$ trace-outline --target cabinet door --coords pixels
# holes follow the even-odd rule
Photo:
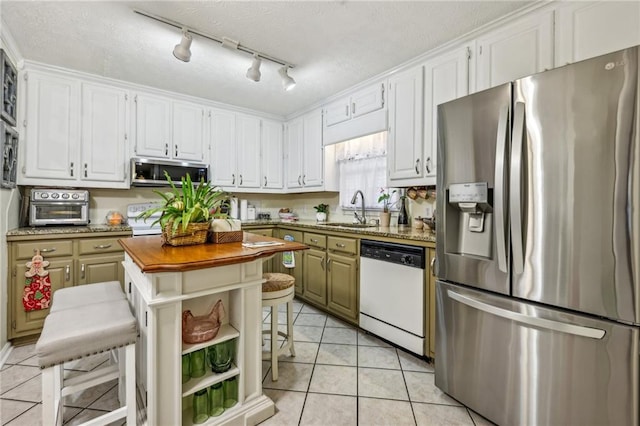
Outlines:
[[[119,281],[122,283],[124,279],[124,270],[122,264],[124,257],[123,253],[114,255],[100,256],[79,257],[77,265],[77,284],[87,284],[110,281]]]
[[[425,96],[424,103],[424,174],[428,179],[424,184],[435,184],[437,161],[437,105],[461,97],[468,94],[468,79],[469,75],[468,56],[468,48],[465,47],[430,60],[424,65],[425,78],[424,83],[424,92]]]
[[[293,251],[295,267],[291,268],[286,268],[282,263],[282,253],[276,254],[274,267],[275,271],[289,274],[295,278],[295,295],[303,295],[304,291],[303,284],[303,251]],[[278,238],[285,239],[288,237],[294,238],[292,241],[303,243],[303,232],[281,229],[278,232]]]
[[[331,126],[345,121],[351,119],[351,111],[350,98],[347,97],[334,102],[326,106],[325,109],[324,116],[325,126]]]
[[[173,151],[171,154],[174,159],[199,161],[200,162],[204,160],[204,108],[195,104],[179,102],[173,102],[173,130],[172,135]]]
[[[236,135],[235,114],[229,112],[216,110],[212,111],[211,130],[212,153],[211,164],[212,183],[222,187],[232,187],[236,185]]]
[[[268,120],[263,120],[261,132],[262,160],[262,187],[272,189],[281,189],[284,187],[283,172],[284,168],[283,161],[284,152],[283,151],[283,125],[279,122]]]
[[[634,1],[602,1],[600,2],[561,2],[556,12],[555,65],[560,66],[630,47],[640,44],[640,2]]]
[[[334,253],[328,253],[327,272],[327,308],[334,313],[340,316],[356,321],[358,320],[358,296],[357,275],[358,265],[357,258],[353,256],[347,256]]]
[[[305,251],[303,255],[304,261],[304,278],[303,282],[304,290],[304,297],[310,301],[317,303],[324,306],[327,300],[326,287],[326,274],[325,267],[326,251],[313,248]]]
[[[27,76],[26,138],[24,164],[26,177],[45,178],[66,181],[73,181],[77,179],[80,168],[78,164],[78,153],[80,125],[80,84],[77,80],[48,75],[30,71]]]
[[[243,227],[246,231],[254,234],[263,236],[268,237],[272,237],[274,230],[271,228],[261,228],[257,229],[245,228]],[[274,267],[274,261],[276,256],[271,258],[263,261],[263,272],[278,272]]]
[[[423,68],[419,66],[398,74],[389,79],[389,120],[390,124],[388,136],[388,157],[389,177],[391,181],[396,180],[422,178],[423,174],[422,156],[423,152],[423,120]]]
[[[14,264],[16,275],[14,279],[14,295],[12,298],[14,317],[12,321],[12,332],[10,337],[19,337],[23,335],[28,335],[40,332],[49,309],[45,309],[27,312],[25,312],[22,302],[22,298],[25,281],[25,277],[24,272],[26,272],[25,262],[21,261]],[[49,273],[52,293],[61,288],[72,286],[74,282],[73,271],[73,258],[64,258],[60,259],[49,260],[49,266],[46,268]],[[15,326],[13,326],[13,321],[15,321]]]
[[[260,188],[261,173],[260,170],[260,147],[261,125],[260,119],[250,116],[238,115],[236,119],[237,127],[237,165],[238,179],[237,183],[238,187],[247,188]]]
[[[380,83],[361,90],[355,93],[351,97],[351,118],[356,118],[360,116],[384,108],[384,84]]]
[[[476,89],[479,91],[539,72],[553,68],[553,11],[522,18],[498,30],[483,36],[477,40],[478,53],[477,58],[477,80]]]
[[[302,182],[305,187],[321,187],[323,183],[324,159],[322,139],[322,110],[317,110],[309,114],[304,117],[304,126],[303,173]]]
[[[83,83],[82,88],[82,138],[81,149],[82,165],[81,180],[115,182],[125,183],[125,172],[128,161],[127,155],[127,130],[126,123],[127,91],[111,87]]]
[[[286,176],[287,188],[298,188],[302,187],[302,166],[304,139],[304,124],[302,118],[299,118],[287,124],[286,160]]]
[[[146,156],[166,158],[171,157],[171,102],[167,99],[145,94],[138,94],[135,96],[136,112],[135,118],[136,132],[136,136],[135,151],[138,156]]]

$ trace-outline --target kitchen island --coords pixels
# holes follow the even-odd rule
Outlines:
[[[137,383],[146,405],[147,425],[190,425],[193,395],[200,390],[233,377],[238,377],[238,403],[217,417],[210,417],[205,424],[256,424],[274,414],[274,403],[262,393],[261,352],[262,311],[261,304],[262,262],[277,252],[303,250],[305,245],[252,234],[244,232],[244,242],[276,242],[280,244],[251,248],[244,247],[241,242],[221,244],[205,244],[177,247],[162,245],[160,236],[129,238],[118,240],[124,249],[125,289],[138,322],[140,336],[137,347]],[[227,340],[235,340],[235,353],[232,369],[216,375],[209,370],[205,375],[182,383],[181,356]],[[182,311],[190,310],[195,316],[206,315],[217,300],[222,300],[226,313],[219,332],[213,340],[197,344],[182,343]]]

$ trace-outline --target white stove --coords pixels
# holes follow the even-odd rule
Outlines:
[[[131,204],[127,206],[127,221],[132,230],[132,237],[148,235],[159,235],[163,232],[159,223],[152,225],[161,215],[160,211],[145,220],[137,217],[143,212],[160,204],[156,203],[139,203],[137,204]]]

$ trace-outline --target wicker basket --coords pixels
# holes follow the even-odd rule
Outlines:
[[[209,241],[213,243],[224,243],[239,242],[243,240],[243,233],[242,229],[237,231],[213,232],[211,232],[211,236],[209,237]]]
[[[163,244],[168,244],[174,246],[180,246],[206,243],[209,226],[209,222],[199,223],[189,223],[183,232],[182,225],[178,226],[177,230],[173,231],[173,222],[168,222],[164,227],[162,232]]]

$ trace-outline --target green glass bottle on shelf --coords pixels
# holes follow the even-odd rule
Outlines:
[[[221,415],[225,411],[224,402],[224,391],[222,381],[213,385],[209,389],[209,416],[214,417]]]
[[[192,420],[194,424],[199,424],[203,423],[207,420],[209,416],[208,397],[206,388],[198,391],[194,394],[193,401],[193,413]]]
[[[233,378],[228,379],[223,382],[224,394],[224,407],[227,408],[233,407],[238,401],[238,383],[237,376],[231,377]]]

